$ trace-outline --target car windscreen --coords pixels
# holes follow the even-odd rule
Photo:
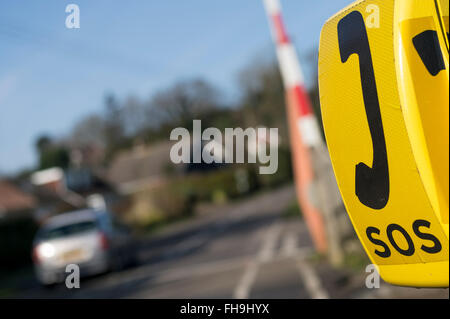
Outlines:
[[[56,227],[50,227],[42,229],[39,233],[38,237],[45,240],[52,239],[60,238],[74,235],[85,232],[94,230],[97,228],[97,224],[93,221],[84,221],[65,225]]]

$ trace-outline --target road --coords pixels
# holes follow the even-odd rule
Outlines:
[[[394,293],[384,284],[376,293],[364,287],[364,276],[348,276],[348,272],[335,270],[323,262],[317,264],[310,258],[315,253],[305,223],[299,218],[284,218],[283,212],[296,196],[292,186],[288,186],[277,190],[219,208],[211,209],[195,219],[173,225],[153,236],[142,241],[139,251],[139,264],[135,267],[83,280],[79,289],[68,289],[62,285],[49,290],[35,286],[17,296],[27,298],[226,298],[354,298],[401,297],[398,293]],[[448,298],[448,290],[430,291],[421,290],[420,297],[427,296]]]

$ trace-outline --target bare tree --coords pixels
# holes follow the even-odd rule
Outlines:
[[[151,126],[146,115],[145,105],[136,97],[130,95],[125,101],[121,109],[122,116],[123,120],[124,130],[124,134],[127,136],[135,136],[139,134],[143,130]]]
[[[239,105],[242,110],[244,126],[257,126],[261,125],[271,127],[278,127],[282,140],[287,141],[287,125],[285,107],[285,96],[282,82],[278,67],[274,60],[260,59],[255,59],[238,73],[238,83],[240,88],[241,94]]]
[[[153,109],[159,116],[161,121],[167,123],[183,123],[197,119],[201,119],[204,115],[218,107],[219,95],[218,91],[211,85],[205,81],[200,79],[196,79],[179,82],[169,88],[155,94],[151,102]]]
[[[69,143],[73,146],[84,146],[94,144],[105,148],[106,143],[104,131],[105,129],[105,123],[104,119],[100,116],[96,114],[92,114],[84,117],[79,121],[75,124],[69,137]]]

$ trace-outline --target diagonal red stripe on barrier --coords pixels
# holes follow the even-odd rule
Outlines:
[[[296,105],[296,107],[299,112],[299,116],[303,116],[312,114],[312,108],[308,93],[302,85],[296,85],[288,90],[292,92],[290,92],[293,96],[293,101]]]
[[[273,24],[276,36],[277,42],[278,44],[282,44],[289,43],[290,41],[288,36],[285,30],[282,18],[280,14],[276,14],[272,16]]]

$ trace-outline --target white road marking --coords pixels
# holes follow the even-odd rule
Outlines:
[[[281,224],[273,224],[267,232],[260,250],[256,258],[248,263],[243,275],[240,280],[234,291],[233,296],[236,299],[247,299],[249,296],[252,287],[255,280],[261,264],[269,261],[273,259],[275,250],[276,242],[278,238],[281,231]]]
[[[274,224],[267,232],[267,233],[264,239],[263,245],[262,245],[258,255],[258,261],[263,262],[269,261],[269,260],[273,259],[273,257],[275,253],[275,248],[277,240],[281,231],[281,225],[279,224]]]
[[[233,296],[236,299],[247,299],[252,286],[256,278],[257,273],[259,269],[259,262],[254,260],[253,260],[248,263],[248,264],[244,273],[238,285],[235,289]]]
[[[285,257],[296,257],[298,269],[301,277],[306,287],[312,298],[317,299],[328,299],[329,297],[327,293],[321,284],[318,276],[314,270],[304,259],[313,252],[312,248],[308,247],[298,248],[297,243],[298,243],[296,233],[290,232],[285,235],[283,239],[283,243],[281,249],[281,255]]]
[[[305,284],[306,288],[313,299],[329,299],[329,296],[326,290],[322,286],[320,279],[314,269],[302,258],[297,258],[297,264],[298,268],[301,278]]]
[[[281,250],[281,254],[286,257],[290,257],[295,255],[298,249],[297,244],[297,239],[296,235],[292,232],[289,232],[284,236],[282,245]]]

